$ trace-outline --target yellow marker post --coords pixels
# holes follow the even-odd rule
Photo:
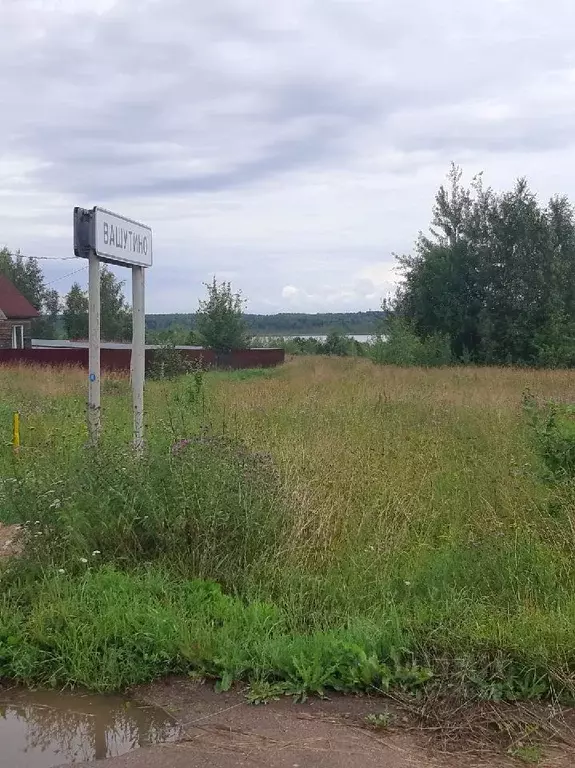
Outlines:
[[[13,413],[13,449],[15,453],[19,453],[20,443],[20,415],[17,411]]]

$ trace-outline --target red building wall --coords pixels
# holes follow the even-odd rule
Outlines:
[[[191,361],[200,363],[207,368],[214,367],[225,369],[234,369],[268,367],[273,367],[283,363],[285,359],[284,349],[255,349],[239,350],[223,354],[219,354],[207,349],[180,350],[181,354]],[[88,348],[34,348],[32,349],[0,349],[0,365],[13,365],[24,364],[62,367],[67,366],[74,366],[88,369]],[[102,348],[101,353],[101,366],[103,370],[120,371],[129,371],[130,367],[131,352],[130,348],[120,349],[110,349]],[[155,350],[146,350],[146,368],[152,364]]]

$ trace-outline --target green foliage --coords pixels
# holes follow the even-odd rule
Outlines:
[[[543,748],[539,745],[525,745],[521,744],[510,748],[507,753],[511,756],[516,758],[529,765],[536,765],[540,763],[544,756]]]
[[[441,186],[435,200],[430,237],[420,235],[414,255],[399,258],[405,277],[397,298],[396,313],[410,321],[419,338],[424,340],[433,335],[448,336],[454,359],[483,363],[565,366],[575,363],[575,293],[572,285],[575,274],[575,218],[572,206],[565,198],[553,198],[544,209],[522,179],[518,181],[513,190],[500,194],[483,188],[481,176],[475,177],[470,188],[463,187],[461,170],[453,165],[447,187]]]
[[[144,459],[137,459],[132,455],[103,450],[97,454],[80,456],[70,464],[64,478],[56,472],[40,478],[32,470],[17,476],[17,483],[5,488],[5,503],[22,519],[38,521],[27,529],[28,555],[35,562],[77,573],[82,570],[81,557],[93,562],[92,552],[98,552],[97,561],[126,566],[166,559],[189,575],[212,578],[228,586],[238,586],[258,560],[274,549],[281,527],[281,507],[274,485],[274,476],[265,457],[250,453],[240,443],[204,432],[148,452]],[[189,408],[200,406],[197,385],[192,383]]]
[[[132,331],[132,323],[131,310],[124,297],[123,292],[124,282],[117,279],[106,265],[102,265],[100,290],[101,300],[101,337],[103,341],[127,341],[131,339]]]
[[[43,313],[41,317],[34,320],[32,326],[32,334],[34,338],[57,339],[59,334],[60,298],[58,291],[54,289],[46,289],[44,296],[44,302]]]
[[[333,330],[327,336],[324,345],[325,353],[329,355],[346,356],[349,354],[349,339],[341,334],[337,331]]]
[[[391,726],[395,719],[394,715],[388,711],[377,713],[371,713],[365,717],[365,723],[374,730],[385,730]]]
[[[88,335],[88,298],[86,292],[82,290],[79,284],[74,282],[64,300],[63,316],[63,320],[65,332],[68,339],[87,339]]]
[[[201,346],[201,340],[195,331],[190,330],[183,326],[175,324],[161,330],[146,330],[146,340],[147,344],[181,346]],[[146,324],[148,325],[147,319],[146,315]]]
[[[183,356],[182,352],[175,347],[172,343],[166,343],[151,351],[151,363],[148,372],[149,378],[162,379],[173,379],[190,372],[191,368],[190,362]]]
[[[417,334],[410,323],[401,317],[390,316],[385,326],[385,336],[378,339],[374,345],[373,354],[374,360],[381,364],[390,364],[404,366],[437,366],[448,365],[452,363],[452,356],[449,338],[445,335],[437,334],[432,334],[422,339]]]
[[[239,293],[233,293],[229,282],[217,283],[214,276],[212,283],[205,284],[208,292],[208,298],[204,301],[200,301],[199,307],[196,317],[196,327],[204,345],[219,352],[227,352],[248,347],[250,341],[243,313],[244,301]]]
[[[26,258],[18,251],[14,254],[10,253],[6,247],[0,250],[0,272],[9,278],[15,286],[28,300],[36,309],[41,310],[45,295],[45,288],[43,276],[40,268],[36,259],[30,258]]]
[[[53,686],[81,685],[101,691],[115,690],[170,674],[190,674],[218,678],[218,690],[228,690],[234,680],[242,677],[252,681],[251,701],[258,703],[284,694],[300,698],[332,688],[355,690],[364,653],[356,643],[372,645],[376,635],[351,633],[298,634],[291,632],[280,612],[271,604],[254,601],[248,604],[235,596],[225,595],[214,581],[174,579],[155,567],[128,574],[108,565],[95,568],[88,565],[78,577],[52,570],[47,572],[38,588],[21,589],[17,602],[13,593],[4,596],[0,609],[0,674],[4,678]],[[374,660],[371,668],[361,675],[361,686],[379,685],[384,675],[386,685],[393,685],[395,671],[382,660]],[[417,678],[411,691],[422,685]],[[268,678],[269,670],[274,670],[272,679]]]
[[[553,478],[558,479],[575,477],[575,407],[570,405],[551,402],[541,406],[528,392],[524,398],[524,405],[534,437],[536,446],[547,470]]]
[[[123,295],[123,282],[118,280],[106,265],[102,265],[100,275],[101,337],[102,341],[128,341],[131,337],[131,311]],[[64,300],[63,321],[67,339],[86,339],[88,335],[88,311],[89,307],[87,292],[81,289],[79,283],[74,283]]]
[[[282,348],[290,355],[326,355],[342,357],[368,357],[372,351],[372,344],[368,342],[361,342],[347,336],[336,330],[332,330],[327,336],[325,341],[314,337],[269,337],[264,340],[256,339],[256,345],[271,348]]]

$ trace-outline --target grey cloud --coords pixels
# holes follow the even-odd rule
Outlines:
[[[91,55],[56,45],[56,39],[45,39],[39,49],[44,51],[42,73],[23,68],[22,77],[46,77],[47,92],[36,105],[33,114],[22,120],[20,135],[12,141],[16,148],[50,160],[51,166],[40,171],[40,181],[49,184],[57,177],[72,190],[88,185],[96,195],[106,191],[107,198],[125,194],[148,194],[163,190],[215,190],[251,182],[328,158],[331,146],[333,160],[340,156],[342,140],[352,125],[375,115],[379,109],[376,100],[360,90],[311,74],[299,79],[290,73],[275,85],[257,75],[247,78],[210,69],[180,43],[155,45],[144,55],[117,49],[129,27],[128,20],[109,19],[97,26]],[[160,145],[168,137],[180,146],[179,156],[166,153],[164,168],[153,167],[162,160],[148,145]],[[181,166],[198,159],[215,166],[212,172],[182,174]],[[125,177],[117,171],[128,165],[136,171]],[[35,117],[41,109],[48,115],[41,123]],[[94,51],[109,50],[109,56],[95,56]],[[126,155],[124,149],[131,144],[135,149]],[[78,53],[78,64],[73,63],[73,53]],[[52,34],[59,39],[63,29]],[[254,94],[257,105],[249,105]]]
[[[381,143],[411,151],[428,149],[448,152],[466,146],[504,150],[509,143],[529,142],[532,131],[498,132],[498,128],[465,122],[429,130],[427,115],[431,105],[457,103],[470,94],[509,91],[517,81],[525,82],[535,67],[564,65],[565,48],[535,40],[537,14],[531,1],[520,7],[491,0],[476,28],[474,10],[467,18],[459,3],[447,0],[432,15],[423,0],[408,2],[402,11],[382,3],[332,4],[293,3],[300,22],[284,28],[263,2],[215,2],[211,11],[181,0],[142,3],[136,14],[127,0],[105,15],[69,15],[45,31],[44,37],[26,46],[6,85],[20,124],[10,138],[13,149],[51,163],[38,172],[38,183],[106,197],[188,191],[216,191],[249,184],[304,167],[332,167],[350,162],[345,150],[366,125],[381,125]],[[415,114],[419,130],[393,131],[403,113]],[[197,161],[207,167],[197,172],[187,166]],[[565,36],[560,24],[553,35],[561,42]],[[28,94],[32,88],[37,94],[32,105]],[[538,61],[527,54],[537,47]],[[574,15],[561,3],[566,18]],[[493,39],[481,39],[481,28]],[[277,4],[287,12],[291,4]]]
[[[189,233],[212,244],[212,261],[243,264],[242,280],[260,295],[271,285],[279,301],[282,286],[293,284],[311,292],[320,273],[341,288],[349,271],[388,255],[398,231],[418,230],[426,221],[409,219],[414,197],[424,198],[416,178],[432,167],[436,182],[450,160],[497,153],[497,163],[515,153],[537,154],[572,146],[575,126],[572,31],[575,26],[575,4],[570,0],[514,0],[465,3],[460,0],[351,1],[331,0],[213,0],[209,3],[186,0],[17,0],[0,0],[3,45],[0,49],[0,107],[5,118],[0,124],[0,164],[7,158],[0,194],[23,188],[47,211],[41,199],[130,205],[150,213],[174,240],[167,249],[167,260],[179,261]],[[267,258],[279,248],[277,240],[259,243],[256,226],[244,228],[260,250],[232,244],[234,256],[228,261],[213,235],[213,222],[228,210],[237,209],[228,221],[241,230],[244,209],[255,220],[266,215],[271,204],[273,216],[290,224],[270,223],[269,232],[304,232],[314,247],[296,255],[288,247],[280,260]],[[386,193],[393,185],[410,199],[403,205],[390,192],[387,215],[371,202],[380,192],[373,179],[381,176]],[[350,250],[323,248],[313,222],[315,216],[332,230],[323,234],[324,242],[351,242]],[[381,238],[381,250],[354,251],[353,241],[361,242],[365,226],[370,244]],[[298,207],[299,184],[307,183],[311,212]],[[510,108],[498,118],[480,112],[484,102]],[[190,212],[205,205],[207,234],[198,220],[189,225]],[[353,189],[338,200],[333,188],[345,182]],[[295,269],[309,272],[311,287],[294,278]],[[18,212],[7,230],[18,232]],[[266,263],[254,278],[249,266]],[[46,220],[53,221],[54,208],[48,209]],[[169,209],[174,200],[178,219]]]
[[[568,87],[565,93],[565,101],[549,104],[544,97],[544,87],[539,93],[524,94],[510,94],[505,104],[490,104],[464,103],[456,110],[437,110],[427,115],[427,119],[423,127],[417,113],[396,116],[393,124],[397,146],[407,151],[431,151],[443,153],[466,151],[502,153],[525,152],[549,152],[575,145],[575,112],[570,108]],[[575,92],[575,79],[570,87]]]
[[[332,149],[333,139],[328,132],[314,131],[301,140],[288,140],[276,142],[270,151],[263,154],[255,160],[238,165],[223,172],[160,180],[138,186],[131,189],[124,187],[122,191],[128,191],[135,195],[139,192],[148,192],[152,194],[188,192],[210,192],[228,189],[247,184],[287,170],[292,170],[307,163],[312,165],[324,157]]]

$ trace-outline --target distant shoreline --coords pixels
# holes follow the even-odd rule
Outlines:
[[[245,314],[246,323],[251,334],[258,337],[322,337],[334,331],[351,336],[371,336],[375,334],[379,325],[386,315],[382,310],[377,310],[368,312],[328,313],[281,313],[269,315]],[[195,313],[175,313],[171,314],[146,314],[146,328],[150,331],[163,331],[177,327],[192,331],[195,326]]]

